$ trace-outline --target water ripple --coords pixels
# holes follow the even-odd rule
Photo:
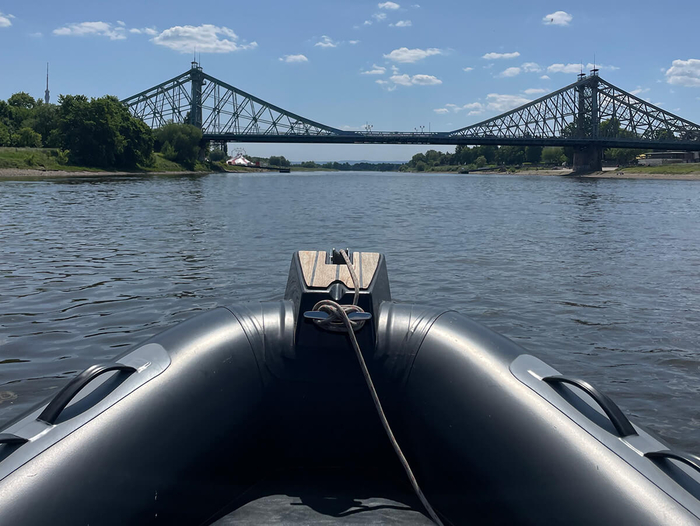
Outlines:
[[[515,340],[565,373],[586,378],[611,395],[627,413],[680,448],[700,453],[700,332],[700,228],[700,184],[684,181],[583,180],[543,177],[306,173],[286,175],[225,175],[0,182],[0,277],[0,425],[53,393],[79,371],[203,310],[243,301],[267,301],[282,296],[292,251],[340,246],[386,253],[394,299],[455,308]]]

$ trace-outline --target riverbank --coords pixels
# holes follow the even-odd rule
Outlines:
[[[700,166],[696,164],[686,164],[682,165],[669,165],[652,167],[641,166],[603,170],[584,174],[574,174],[572,169],[544,170],[517,170],[514,175],[548,175],[569,176],[585,178],[630,179],[676,180],[700,180]]]
[[[197,162],[194,170],[189,170],[179,163],[166,159],[159,153],[154,153],[149,166],[140,166],[133,170],[106,170],[100,167],[82,166],[71,165],[67,163],[67,157],[64,152],[54,148],[25,148],[4,147],[0,149],[0,179],[15,178],[78,177],[91,176],[115,176],[138,175],[163,175],[209,173],[220,168]]]
[[[680,164],[649,167],[645,166],[607,169],[585,174],[575,174],[571,168],[532,169],[512,169],[507,171],[495,170],[487,170],[469,173],[475,173],[493,175],[505,174],[529,176],[535,175],[540,176],[565,176],[585,178],[628,179],[678,180],[700,180],[700,164]]]
[[[73,171],[63,170],[18,169],[10,168],[0,168],[0,180],[17,179],[40,179],[55,178],[78,177],[106,177],[129,176],[160,175],[182,175],[186,174],[195,175],[203,175],[212,172],[208,171],[189,171],[185,170],[175,171],[111,171],[89,170],[77,170]]]

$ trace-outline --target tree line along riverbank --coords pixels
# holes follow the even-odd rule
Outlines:
[[[0,168],[76,171],[210,171],[215,168],[205,161],[201,130],[194,126],[183,124],[169,124],[153,131],[141,120],[131,115],[128,108],[115,97],[107,96],[89,99],[83,95],[61,95],[57,104],[48,104],[25,93],[14,93],[7,101],[0,100]]]

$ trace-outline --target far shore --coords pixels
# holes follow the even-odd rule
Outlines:
[[[574,174],[571,169],[558,168],[559,169],[522,170],[514,172],[488,171],[471,172],[472,174],[493,175],[540,176],[561,176],[583,178],[625,179],[668,180],[687,180],[700,181],[700,171],[685,173],[654,173],[635,171],[634,169],[608,170],[583,174]],[[23,179],[40,179],[82,177],[148,176],[177,175],[206,175],[213,172],[202,171],[82,171],[0,168],[0,180]],[[241,170],[234,170],[216,173],[265,173],[269,170],[257,170],[253,167]],[[442,173],[451,174],[458,174],[452,171],[436,172],[391,172],[395,173],[422,173],[426,175]],[[314,170],[307,168],[300,170],[305,172],[316,171],[324,172],[329,170]],[[294,166],[291,171],[297,171]]]
[[[626,179],[676,180],[693,180],[700,181],[700,171],[687,173],[654,173],[635,171],[632,169],[628,171],[624,169],[620,170],[606,170],[589,173],[576,174],[570,169],[560,169],[556,170],[523,170],[510,174],[526,176],[530,175],[549,176],[562,176],[584,178]],[[504,174],[504,172],[477,172],[483,174]]]

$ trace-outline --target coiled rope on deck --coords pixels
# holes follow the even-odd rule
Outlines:
[[[328,317],[322,320],[314,319],[314,323],[326,330],[337,332],[347,332],[375,406],[383,427],[395,452],[401,463],[414,491],[433,521],[439,526],[443,526],[442,522],[423,493],[411,468],[396,439],[385,414],[354,332],[364,326],[365,320],[351,320],[347,315],[354,312],[364,312],[362,308],[357,305],[360,291],[360,284],[353,266],[345,250],[339,250],[349,270],[354,287],[353,305],[343,305],[331,300],[321,300],[314,306],[313,310],[327,313]]]

